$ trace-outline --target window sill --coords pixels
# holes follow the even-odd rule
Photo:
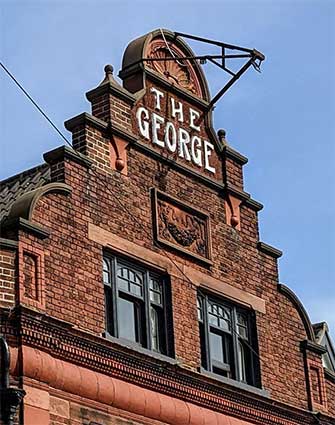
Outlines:
[[[106,333],[105,332],[102,336],[107,340],[120,346],[145,355],[161,361],[163,361],[172,365],[177,365],[179,364],[178,360],[175,359],[163,354],[153,351],[147,349],[142,347],[138,344],[134,342],[121,338],[117,338],[110,335]]]
[[[237,381],[216,374],[212,372],[210,372],[202,368],[200,368],[199,372],[203,375],[214,380],[234,387],[240,389],[250,392],[257,395],[269,398],[270,396],[270,392],[264,389],[263,389],[256,387]]]

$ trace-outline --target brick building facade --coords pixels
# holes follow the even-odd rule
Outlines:
[[[278,281],[277,261],[282,252],[259,240],[257,213],[263,206],[243,190],[243,167],[248,159],[228,146],[222,131],[216,136],[212,126],[207,83],[199,64],[191,60],[164,60],[174,55],[189,57],[194,54],[181,39],[165,30],[153,32],[130,43],[125,52],[121,72],[122,86],[114,79],[112,66],[105,67],[106,75],[100,85],[85,95],[92,105],[92,113],[83,113],[67,121],[64,126],[73,133],[73,149],[63,146],[44,154],[44,164],[1,182],[1,245],[0,263],[1,395],[3,424],[16,409],[14,421],[27,425],[131,425],[160,424],[183,425],[270,425],[335,424],[335,378],[333,346],[325,324],[312,325],[304,308],[292,291]],[[11,382],[6,382],[7,368]],[[143,58],[156,59],[144,63]]]

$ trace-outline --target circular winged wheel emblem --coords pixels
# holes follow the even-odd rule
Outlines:
[[[174,57],[169,50],[165,47],[159,47],[151,51],[150,58],[158,60],[156,60],[149,62],[150,66],[157,72],[163,75],[170,82],[178,85],[184,89],[193,92],[191,93],[196,93],[195,86],[191,80],[190,73],[188,69],[188,65],[181,59],[174,59]]]

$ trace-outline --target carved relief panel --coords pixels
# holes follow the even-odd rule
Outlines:
[[[211,248],[209,219],[208,215],[167,195],[159,190],[152,189],[153,211],[154,237],[160,244],[168,246],[183,252],[196,258],[204,262],[211,264]]]

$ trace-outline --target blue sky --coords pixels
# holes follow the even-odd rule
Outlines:
[[[335,135],[335,58],[334,54],[335,26],[335,2],[330,0],[206,1],[101,1],[97,0],[37,1],[1,0],[1,59],[65,134],[71,136],[63,127],[64,120],[90,109],[84,93],[102,81],[104,64],[110,63],[119,71],[124,50],[129,41],[153,29],[162,27],[260,50],[267,56],[260,75],[251,68],[218,104],[214,112],[214,127],[226,129],[229,144],[250,159],[245,171],[245,189],[266,206],[259,215],[261,240],[285,251],[279,262],[280,280],[295,291],[304,304],[313,322],[327,320],[335,336],[335,199],[334,195]],[[5,178],[42,162],[42,153],[63,144],[60,138],[0,69],[1,111],[0,179]],[[213,96],[224,84],[224,74],[207,63],[204,68]],[[213,50],[191,43],[196,53],[209,53]]]

